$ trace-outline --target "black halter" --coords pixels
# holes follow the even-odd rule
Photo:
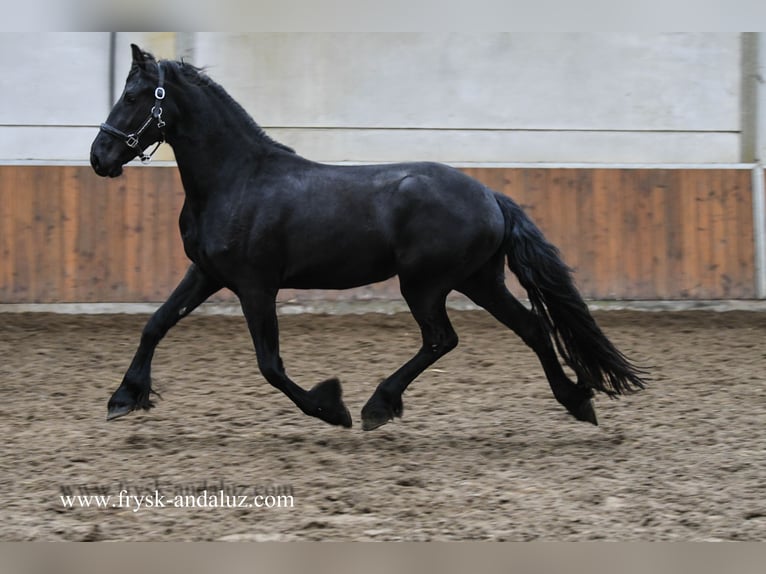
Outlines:
[[[161,101],[165,98],[164,79],[164,70],[158,61],[158,84],[154,92],[155,98],[155,102],[150,112],[149,116],[137,130],[128,134],[106,123],[101,123],[100,130],[121,140],[129,147],[134,150],[136,154],[140,159],[142,163],[148,163],[161,144],[164,140],[164,129],[165,123],[162,119],[162,112]],[[151,124],[152,120],[157,120],[157,126],[160,131],[160,138],[152,151],[147,155],[139,146],[139,139],[141,135]]]

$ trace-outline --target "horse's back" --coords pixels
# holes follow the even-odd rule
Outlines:
[[[315,177],[309,170],[309,189],[315,186],[322,187],[328,201],[335,200],[343,201],[346,206],[353,208],[358,205],[370,207],[404,215],[412,215],[419,211],[428,211],[434,220],[437,213],[451,219],[455,219],[454,223],[469,223],[476,218],[486,220],[501,216],[493,191],[477,180],[450,165],[434,162],[408,162],[403,163],[338,166],[315,164],[321,167]]]
[[[404,232],[407,225],[453,227],[478,226],[482,224],[502,230],[502,216],[492,191],[479,181],[448,165],[434,162],[417,162],[344,166],[316,163],[294,156],[286,159],[294,163],[285,165],[282,178],[270,178],[269,185],[275,188],[268,201],[274,209],[288,213],[292,223],[317,232],[331,225],[340,225],[347,230],[360,226],[368,229],[390,227],[389,232]]]
[[[253,190],[262,201],[253,207],[256,211],[250,235],[250,254],[258,254],[259,260],[280,261],[284,286],[298,288],[347,288],[382,280],[395,274],[450,273],[457,269],[481,264],[499,250],[504,234],[503,217],[492,191],[476,180],[445,164],[425,162],[348,166],[319,164],[295,156],[285,158],[285,164],[260,181],[261,188]]]

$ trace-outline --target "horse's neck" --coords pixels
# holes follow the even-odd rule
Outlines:
[[[187,197],[195,203],[205,204],[210,195],[230,187],[227,183],[242,175],[242,167],[246,164],[251,174],[259,168],[262,158],[271,154],[275,148],[294,153],[292,149],[271,140],[235,101],[234,102],[222,88],[218,87],[197,93],[193,96],[179,100],[176,124],[168,130],[168,143],[173,147]]]
[[[213,112],[196,113],[192,110],[183,112],[180,117],[190,119],[183,125],[168,133],[168,142],[173,149],[187,196],[195,202],[206,201],[209,195],[225,184],[227,178],[234,175],[229,167],[239,162],[245,152],[249,155],[257,154],[259,150],[251,145],[252,137],[237,128],[236,119],[233,115]]]

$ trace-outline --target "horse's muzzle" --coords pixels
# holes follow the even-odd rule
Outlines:
[[[122,174],[124,168],[120,164],[110,167],[104,164],[100,159],[98,154],[92,151],[90,157],[90,162],[92,167],[96,174],[102,177],[108,177],[112,178],[117,177]]]

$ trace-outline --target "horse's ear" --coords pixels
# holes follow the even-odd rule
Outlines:
[[[131,44],[132,55],[133,59],[133,63],[140,67],[144,67],[148,63],[154,61],[153,55],[147,52],[143,51],[140,47],[135,44]]]

